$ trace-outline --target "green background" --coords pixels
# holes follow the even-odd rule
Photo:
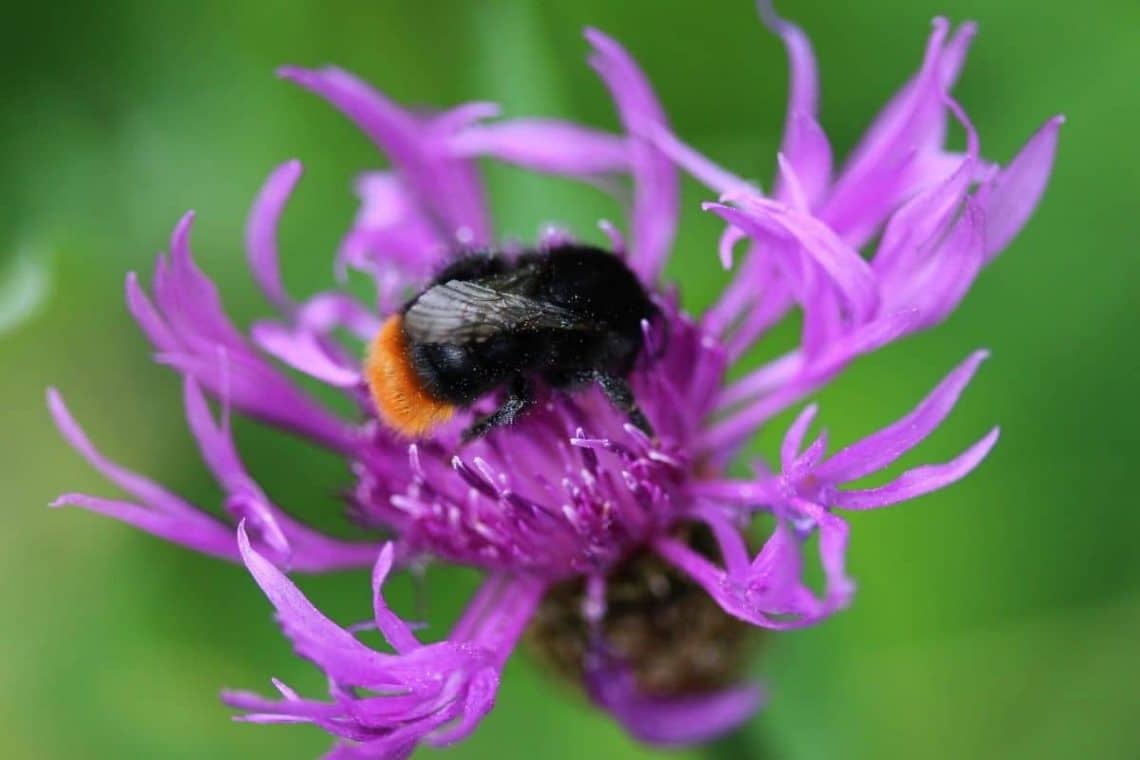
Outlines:
[[[241,323],[267,314],[245,269],[240,233],[247,206],[269,169],[289,157],[302,157],[308,169],[282,224],[285,276],[296,294],[331,285],[330,254],[354,211],[349,179],[381,161],[365,139],[320,100],[272,77],[277,64],[338,62],[405,102],[443,106],[470,99],[499,99],[509,114],[538,113],[616,127],[607,95],[584,63],[583,25],[596,25],[625,43],[647,70],[681,136],[744,176],[770,177],[784,112],[786,65],[779,41],[763,30],[746,0],[713,3],[581,0],[572,3],[160,2],[117,0],[101,3],[8,4],[0,37],[0,256],[5,264],[0,282],[0,395],[4,400],[0,461],[5,517],[0,539],[0,757],[311,758],[328,744],[317,729],[235,725],[215,695],[221,685],[266,689],[271,674],[318,694],[321,680],[280,638],[263,597],[241,569],[178,549],[106,519],[44,506],[64,489],[115,495],[56,435],[43,405],[43,387],[55,383],[104,451],[212,509],[220,500],[182,424],[179,383],[155,364],[120,300],[124,271],[151,272],[152,258],[184,209],[197,209],[196,253]],[[957,93],[979,127],[986,156],[1004,162],[1047,116],[1068,114],[1052,184],[1031,225],[981,278],[950,322],[857,363],[820,400],[834,442],[849,442],[900,415],[974,347],[995,351],[953,416],[910,462],[943,460],[1000,421],[1002,442],[976,475],[951,489],[894,510],[854,516],[850,567],[861,588],[853,608],[816,629],[771,638],[755,668],[769,682],[773,703],[741,736],[713,750],[724,757],[852,758],[1127,758],[1140,756],[1140,591],[1136,544],[1140,517],[1135,501],[1140,353],[1136,341],[1140,96],[1140,6],[1134,0],[963,2],[899,0],[844,5],[815,0],[780,7],[809,32],[822,65],[822,122],[842,156],[883,101],[916,67],[931,17],[978,18],[982,27]],[[448,752],[451,758],[654,757],[522,656],[507,671],[498,706],[472,740]],[[238,441],[273,497],[345,531],[333,494],[347,477],[336,460],[251,426],[241,426]],[[491,176],[500,231],[528,239],[541,221],[562,220],[591,236],[595,218],[619,212],[592,191],[502,170]],[[700,310],[723,280],[712,247],[719,225],[695,210],[706,193],[686,185],[686,215],[670,275],[683,281],[688,305]],[[367,578],[359,573],[302,580],[330,615],[347,622],[368,616]],[[433,569],[427,596],[431,620],[447,622],[474,579]],[[786,417],[757,443],[769,454]],[[409,589],[397,583],[396,603],[407,610]]]

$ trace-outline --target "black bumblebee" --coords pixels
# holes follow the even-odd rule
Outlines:
[[[636,404],[626,378],[644,347],[643,320],[654,320],[660,313],[635,275],[619,257],[600,249],[574,244],[521,255],[513,259],[494,253],[471,254],[455,261],[438,274],[425,289],[385,322],[372,344],[366,363],[366,376],[378,413],[389,426],[409,436],[420,436],[494,390],[506,387],[507,397],[497,410],[475,421],[464,434],[465,441],[476,438],[499,426],[511,424],[535,403],[534,384],[538,379],[555,388],[571,390],[596,383],[616,407],[626,413],[635,425],[652,435],[650,425]]]

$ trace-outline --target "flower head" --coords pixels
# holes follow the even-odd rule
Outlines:
[[[790,101],[771,194],[717,166],[675,136],[644,74],[616,41],[590,29],[591,64],[613,95],[623,134],[545,119],[494,120],[495,107],[476,103],[433,114],[406,110],[342,70],[285,68],[281,76],[326,99],[362,129],[391,160],[391,170],[363,174],[357,185],[362,207],[335,260],[337,273],[359,270],[374,278],[376,297],[367,304],[338,289],[299,300],[285,290],[278,268],[277,221],[302,170],[294,160],[272,172],[249,215],[247,242],[253,274],[278,315],[242,334],[227,317],[215,287],[193,262],[189,214],[178,224],[148,292],[133,273],[127,280],[127,304],[162,361],[183,377],[187,421],[223,493],[228,524],[99,454],[53,390],[48,405],[67,441],[133,500],[66,494],[55,503],[98,511],[195,550],[242,562],[275,608],[284,633],[330,680],[328,699],[304,699],[281,683],[274,699],[232,692],[225,699],[253,722],[313,722],[338,738],[332,757],[404,757],[422,742],[441,746],[466,736],[493,705],[502,666],[528,626],[558,649],[554,662],[639,739],[662,744],[694,743],[725,732],[749,717],[763,701],[758,687],[741,682],[725,643],[750,625],[779,630],[814,624],[850,603],[855,586],[844,570],[849,529],[840,512],[892,505],[949,485],[972,471],[997,441],[996,427],[948,463],[919,466],[874,489],[848,485],[883,469],[921,443],[950,412],[986,354],[972,354],[904,418],[828,456],[825,432],[807,443],[817,407],[805,407],[786,432],[777,465],[738,478],[728,468],[757,430],[831,381],[854,359],[941,321],[958,305],[979,271],[1009,243],[1028,219],[1047,182],[1061,118],[1050,119],[1005,167],[983,160],[974,126],[949,94],[975,30],[936,19],[919,70],[892,98],[839,171],[817,117],[818,76],[805,33],[761,3],[764,20],[785,44],[791,63]],[[381,424],[370,400],[360,358],[385,318],[458,251],[497,245],[479,180],[478,159],[492,159],[613,188],[615,179],[631,183],[626,241],[615,225],[602,224],[612,247],[653,295],[662,319],[643,325],[646,347],[628,381],[656,436],[641,431],[598,390],[547,394],[523,420],[464,446],[461,433],[481,406],[463,411],[424,440],[409,442]],[[349,513],[363,528],[384,531],[385,541],[344,541],[322,535],[270,501],[243,465],[228,429],[231,409],[340,453],[352,468]],[[694,319],[659,281],[677,227],[679,172],[690,173],[717,197],[703,207],[726,222],[718,257],[727,269],[742,250],[733,280],[706,314]],[[487,579],[447,637],[425,644],[383,600],[382,587],[390,571],[424,557],[479,568]],[[319,612],[284,575],[289,571],[321,571],[371,565],[375,624],[391,651],[376,651]],[[776,324],[797,309],[803,317],[796,349],[727,383],[726,372]],[[283,366],[342,390],[359,407],[356,419],[341,419],[304,393]],[[680,614],[707,621],[716,641],[685,633],[682,647],[654,647]],[[815,536],[825,581],[819,590],[804,580],[805,546]],[[775,529],[759,546],[746,537],[756,513],[768,514]],[[963,153],[944,147],[951,123],[967,135]],[[566,232],[544,234],[538,251],[565,243]],[[207,393],[221,404],[221,420],[210,410]]]

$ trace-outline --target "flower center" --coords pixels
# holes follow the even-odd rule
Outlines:
[[[575,683],[583,683],[587,658],[600,641],[610,655],[617,658],[630,670],[639,689],[647,695],[665,697],[691,695],[718,690],[738,680],[751,643],[757,640],[757,629],[726,614],[701,588],[671,568],[650,551],[640,550],[615,567],[606,580],[606,613],[598,625],[584,618],[585,581],[580,578],[557,584],[548,591],[528,631],[527,642],[538,657],[554,670]],[[690,526],[677,535],[696,550],[711,557],[716,554],[712,537],[706,528]]]
[[[461,436],[471,417],[487,410],[481,405],[412,444],[396,439],[384,424],[377,423],[377,446],[357,466],[358,483],[352,494],[356,517],[367,523],[395,528],[408,550],[489,569],[533,573],[551,581],[608,573],[637,554],[638,548],[684,518],[689,499],[684,486],[693,477],[689,448],[709,412],[723,375],[723,351],[669,301],[662,305],[662,329],[669,339],[629,375],[633,396],[652,423],[655,438],[638,428],[600,387],[588,385],[569,391],[541,387],[534,407],[512,424],[465,443]]]

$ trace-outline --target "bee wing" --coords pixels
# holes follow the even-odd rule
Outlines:
[[[521,295],[500,290],[475,281],[452,280],[431,287],[420,296],[404,314],[403,321],[405,329],[413,340],[426,343],[479,342],[506,331],[532,331],[544,329],[593,330],[595,326],[571,310]]]

